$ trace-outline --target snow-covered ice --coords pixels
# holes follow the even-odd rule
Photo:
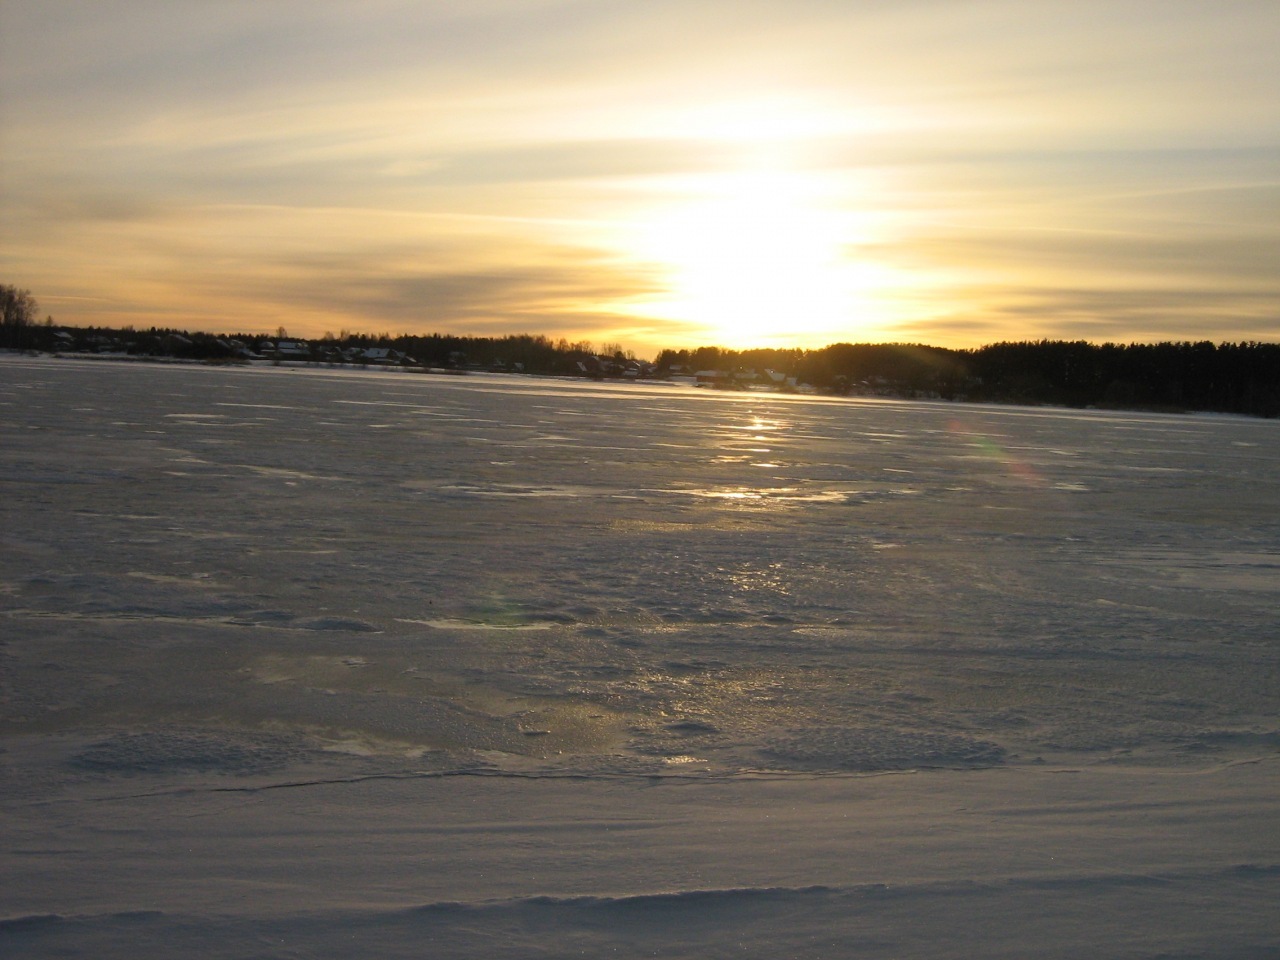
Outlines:
[[[668,386],[317,369],[224,368],[0,358],[0,815],[0,947],[13,956],[390,957],[1276,957],[1280,952],[1280,423],[1252,419],[710,393]]]

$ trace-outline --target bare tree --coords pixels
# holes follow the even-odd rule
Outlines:
[[[11,285],[0,285],[0,346],[16,349],[30,349],[33,344],[33,328],[37,319],[38,304],[28,290],[23,290]]]
[[[0,285],[0,322],[6,329],[25,327],[34,323],[38,312],[38,303],[28,290],[23,290],[11,285]]]

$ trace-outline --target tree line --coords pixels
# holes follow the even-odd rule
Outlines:
[[[750,372],[771,370],[821,393],[1128,409],[1209,411],[1280,417],[1280,343],[1203,341],[1126,344],[1044,340],[998,343],[971,349],[951,349],[915,344],[834,344],[818,349],[729,349],[711,346],[662,350],[653,363],[643,363],[614,343],[600,346],[531,334],[483,338],[436,333],[425,335],[355,334],[344,331],[304,342],[310,362],[332,362],[355,348],[386,347],[419,367],[519,370],[531,374],[602,377],[632,375],[663,377],[713,370],[727,374],[716,382],[731,387],[755,383]],[[38,305],[29,292],[0,284],[0,348],[57,352],[101,352],[231,363],[257,351],[262,342],[287,339],[287,332],[215,334],[152,327],[147,330],[57,326],[50,317],[38,322]]]
[[[1174,342],[1127,344],[1040,340],[998,343],[972,349],[951,349],[915,344],[835,344],[816,350],[785,349],[735,351],[712,347],[663,351],[658,361],[659,368],[678,365],[696,369],[777,369],[826,393],[1126,409],[1215,411],[1273,417],[1280,415],[1280,342]]]

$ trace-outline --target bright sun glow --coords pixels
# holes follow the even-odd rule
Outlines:
[[[669,295],[640,305],[642,311],[685,323],[707,342],[732,347],[785,345],[858,336],[884,324],[887,308],[880,298],[894,280],[887,269],[849,256],[857,243],[866,243],[865,226],[827,200],[817,179],[798,173],[768,171],[724,174],[694,183],[686,198],[663,209],[644,224],[637,244],[639,256],[665,267]]]

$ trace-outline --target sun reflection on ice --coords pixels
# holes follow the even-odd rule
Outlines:
[[[755,567],[747,566],[733,571],[723,570],[716,571],[725,577],[736,592],[761,592],[766,591],[782,595],[789,595],[791,589],[783,582],[784,565],[778,561],[763,566]]]
[[[805,491],[797,487],[757,488],[741,487],[690,489],[672,491],[679,494],[709,499],[745,503],[844,503],[848,498],[846,493],[833,490],[823,490]]]

